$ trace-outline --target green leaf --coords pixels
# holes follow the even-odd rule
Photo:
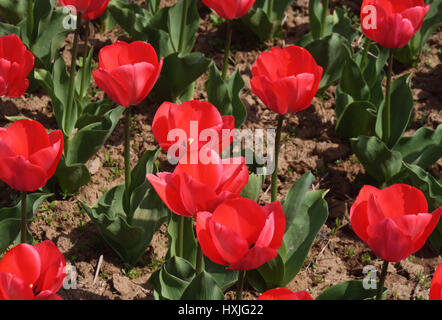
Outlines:
[[[400,171],[402,164],[402,155],[398,152],[389,150],[383,142],[376,137],[360,136],[357,138],[350,139],[352,148],[359,160],[363,165],[367,173],[375,179],[379,184],[383,184]]]
[[[341,90],[346,93],[350,95],[353,99],[361,101],[370,99],[370,90],[367,84],[362,75],[361,69],[359,67],[353,59],[349,59],[345,65],[343,69],[341,79],[339,85]]]
[[[377,293],[377,289],[365,289],[363,285],[363,281],[359,280],[349,280],[351,281],[342,282],[327,289],[318,296],[315,300],[362,300],[371,299],[375,297]],[[384,292],[387,290],[384,288]]]
[[[0,15],[1,15],[8,21],[13,24],[17,24],[26,17],[27,13],[27,1],[31,1],[29,0],[3,0],[0,4]]]
[[[266,290],[278,287],[283,283],[285,274],[286,273],[284,261],[279,254],[275,258],[267,262],[258,268],[257,270],[263,279],[265,280],[267,289]]]
[[[442,123],[434,131],[426,127],[423,127],[417,130],[413,136],[402,137],[393,149],[401,153],[405,162],[408,163],[417,165],[424,169],[426,169],[441,157],[442,157]]]
[[[252,174],[249,174],[249,180],[246,186],[242,189],[241,194],[241,196],[252,200],[256,202],[258,201],[262,190],[262,186],[264,181],[265,176],[263,175],[258,175],[254,173],[250,173]]]
[[[21,224],[21,200],[14,207],[8,208],[0,208],[0,254],[6,250],[20,234]],[[41,193],[31,193],[27,194],[26,209],[26,219],[29,221],[33,220],[33,216],[37,211],[40,206],[43,202],[45,200],[53,194]]]
[[[215,280],[218,287],[224,292],[236,283],[238,279],[238,271],[234,270],[228,269],[224,266],[215,263],[205,256],[204,257],[204,268],[205,272],[209,273],[211,277]]]
[[[91,48],[86,59],[86,61],[83,61],[83,57],[82,60],[81,67],[78,73],[77,72],[76,85],[76,92],[80,101],[87,100],[88,100],[87,95],[87,90],[90,86],[90,82],[92,74],[92,60],[94,48]],[[83,96],[80,96],[81,92],[81,84],[82,86],[81,80],[83,76],[83,73],[85,73],[84,89]]]
[[[224,295],[220,288],[218,287],[216,282],[209,273],[203,271],[198,275],[197,275],[187,287],[182,296],[181,295],[181,300],[224,300]]]
[[[385,104],[382,104],[378,112],[376,124],[376,133],[386,144],[389,148],[393,148],[407,128],[413,108],[413,96],[409,84],[410,74],[406,74],[392,83],[391,90],[391,110],[390,121],[391,133],[390,137],[385,137],[387,122],[387,118]]]
[[[345,138],[349,138],[356,137],[360,135],[367,135],[369,136],[374,135],[375,131],[376,117],[374,114],[375,106],[368,101],[356,101],[347,105],[339,117],[335,129],[338,136]]]
[[[196,5],[196,0],[181,0],[168,9],[168,29],[171,39],[174,48],[176,52],[179,52],[183,55],[187,54],[192,52],[196,37],[196,32],[198,31],[200,24],[200,17]],[[182,14],[185,4],[190,4],[186,11],[187,11],[186,23],[183,30],[181,30],[183,21],[182,20]],[[180,38],[182,32],[184,32],[182,48],[180,50]]]
[[[317,40],[323,38],[324,34],[329,34],[325,32],[328,24],[327,25],[326,21],[324,27],[322,24],[322,16],[328,12],[328,8],[324,8],[324,0],[309,0],[309,16],[310,28],[313,38],[313,39]]]
[[[166,100],[169,101],[174,101],[184,92],[186,88],[206,71],[210,61],[201,53],[195,52],[184,56],[180,56],[179,53],[173,53],[165,58],[162,71],[152,93],[157,101],[162,101]]]
[[[172,213],[169,222],[167,230],[168,230],[170,247],[166,257],[172,257],[177,255],[179,220],[184,218],[184,230],[183,253],[183,258],[190,262],[194,266],[196,266],[196,253],[198,244],[194,234],[193,225],[193,219],[189,217],[185,217]]]
[[[238,128],[244,123],[247,117],[247,112],[245,107],[240,98],[241,93],[244,87],[244,82],[240,74],[238,68],[225,82],[221,77],[220,72],[213,61],[209,67],[209,76],[205,85],[208,97],[208,101],[215,105],[222,115],[233,115],[235,119],[235,127]]]
[[[318,64],[323,67],[324,71],[320,84],[319,90],[324,90],[334,82],[340,78],[344,66],[347,60],[349,60],[351,56],[351,50],[346,39],[339,34],[333,33],[333,34],[322,39],[313,41],[306,46],[306,48],[313,56]]]
[[[284,281],[283,279],[281,286],[285,286],[294,278],[301,268],[317,234],[327,219],[328,215],[328,206],[324,198],[327,191],[321,190],[317,190],[308,192],[305,197],[301,208],[286,232],[283,239],[284,245],[286,252]]]
[[[76,192],[83,186],[90,182],[91,178],[88,168],[84,164],[80,163],[72,164],[67,164],[64,155],[62,155],[57,167],[55,174],[58,183],[64,195],[70,195]]]

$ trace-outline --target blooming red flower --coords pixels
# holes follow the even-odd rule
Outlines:
[[[62,286],[65,275],[64,270],[66,263],[63,256],[55,245],[50,241],[44,241],[33,246],[25,243],[17,245],[6,253],[0,261],[0,300],[63,300],[56,293]]]
[[[144,100],[155,84],[160,74],[163,63],[163,58],[159,61],[156,53],[153,47],[148,43],[141,41],[136,41],[131,43],[127,43],[122,41],[118,41],[113,44],[106,46],[99,51],[99,60],[98,69],[93,71],[93,75],[97,86],[106,92],[113,101],[125,107],[138,104]]]
[[[251,85],[253,93],[258,96],[265,105],[273,111],[279,114],[294,113],[308,108],[319,87],[323,71],[322,67],[318,66],[310,53],[305,49],[301,47],[292,45],[282,49],[278,47],[274,47],[269,51],[260,54],[252,67],[252,74]]]
[[[5,95],[9,97],[18,97],[22,96],[29,86],[29,80],[26,78],[34,66],[34,56],[25,46],[18,36],[13,34],[0,37],[0,97]]]
[[[430,300],[442,300],[442,263],[440,263],[437,268],[434,274],[431,285],[430,292]]]
[[[294,293],[294,292],[286,288],[277,288],[266,291],[256,300],[313,300],[312,296],[306,291],[306,290]]]
[[[200,152],[195,153],[191,152],[189,156],[182,158],[175,169],[173,173],[167,172],[161,172],[156,175],[151,174],[147,174],[147,178],[163,201],[167,205],[170,210],[179,215],[193,217],[198,211],[213,211],[219,204],[227,199],[238,197],[240,192],[248,182],[249,175],[248,170],[243,157],[221,159],[216,151],[206,148],[202,148]],[[204,153],[207,158],[203,164],[198,157]],[[197,162],[192,163],[193,155],[197,157]]]
[[[98,9],[94,11],[82,15],[82,19],[87,20],[92,20],[96,19],[102,15],[106,9],[110,1],[111,0],[105,0],[104,2],[103,0],[101,7]]]
[[[47,135],[45,128],[38,122],[33,120],[23,119],[15,122],[6,129],[0,127],[0,179],[7,183],[11,188],[21,191],[34,191],[45,185],[48,179],[52,177],[56,170],[59,161],[63,152],[63,135],[60,130],[56,130]]]
[[[217,108],[208,102],[196,101],[188,101],[179,105],[169,102],[164,102],[157,111],[153,120],[152,129],[153,133],[161,148],[167,152],[172,145],[189,147],[194,142],[198,145],[195,149],[201,149],[201,147],[206,146],[221,153],[227,146],[231,144],[233,138],[230,134],[234,128],[234,117],[230,115],[221,116]],[[200,137],[201,131],[208,134],[208,141],[200,141]],[[168,137],[174,132],[172,130],[180,131],[185,136]],[[228,132],[227,137],[223,139],[222,131]],[[197,135],[192,138],[192,134]]]
[[[398,48],[407,45],[410,40],[421,27],[425,16],[430,6],[425,4],[424,0],[364,0],[361,7],[361,25],[363,33],[369,38],[377,42],[384,47],[389,48]]]
[[[255,0],[201,0],[205,5],[212,9],[220,16],[225,19],[230,20],[243,17],[251,8],[255,2]]]
[[[229,269],[238,270],[249,270],[258,268],[263,264],[277,256],[277,251],[280,247],[282,243],[285,227],[285,217],[281,204],[277,201],[271,203],[265,206],[261,207],[252,200],[244,198],[236,198],[222,203],[211,213],[206,211],[197,213],[196,228],[197,237],[203,253],[214,262],[221,265],[228,265]]]
[[[104,10],[100,13],[100,16],[104,11],[106,7],[110,0],[60,0],[62,5],[65,6],[69,6],[73,7],[87,17],[91,17],[88,15],[93,15],[100,11],[100,10]],[[104,9],[103,8],[104,5]]]
[[[384,260],[391,262],[397,262],[420,250],[436,226],[442,213],[442,206],[440,207],[431,214],[427,212],[428,210],[426,198],[421,191],[413,187],[403,184],[396,184],[382,190],[366,185],[361,190],[350,210],[350,219],[352,227],[356,234],[364,241],[368,244],[376,255]]]

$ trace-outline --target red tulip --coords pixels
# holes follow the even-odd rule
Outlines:
[[[413,187],[402,184],[396,184],[382,190],[366,185],[361,190],[350,210],[350,219],[353,229],[358,236],[369,245],[376,255],[384,260],[391,262],[396,262],[402,260],[421,249],[425,242],[436,226],[442,213],[442,206],[440,207],[431,214],[427,212],[428,210],[426,198],[421,191]]]
[[[110,1],[111,0],[105,0],[104,2],[103,0],[101,7],[98,9],[94,11],[82,15],[82,19],[87,20],[92,20],[96,19],[102,15],[106,9]]]
[[[16,246],[7,252],[0,261],[0,300],[63,300],[56,293],[62,286],[65,276],[64,269],[66,265],[65,259],[56,246],[50,241],[44,241],[33,246],[23,243]]]
[[[253,93],[258,96],[267,107],[279,114],[294,113],[305,109],[309,107],[318,89],[321,79],[323,71],[322,67],[318,66],[310,53],[305,49],[301,47],[292,45],[282,49],[278,47],[273,47],[270,51],[260,54],[257,59],[252,68],[252,74],[251,85]]]
[[[255,2],[255,0],[201,0],[205,5],[212,9],[220,16],[225,19],[230,20],[243,17],[251,8]]]
[[[262,294],[257,300],[313,300],[312,296],[306,290],[294,293],[294,292],[286,288],[276,288],[267,291]]]
[[[430,300],[442,300],[442,263],[440,263],[437,268],[434,274],[431,285],[430,292]]]
[[[73,7],[84,15],[94,14],[102,9],[104,10],[101,13],[103,13],[106,7],[110,0],[60,0],[62,5],[65,6],[69,6]],[[103,8],[104,5],[104,9]]]
[[[370,39],[375,41],[384,47],[389,48],[397,48],[405,46],[421,27],[425,16],[430,6],[425,4],[424,0],[364,0],[361,7],[361,25],[363,33]]]
[[[208,102],[196,101],[188,101],[179,105],[169,102],[164,102],[157,111],[153,120],[152,129],[153,133],[161,148],[167,152],[172,145],[183,146],[188,146],[195,142],[198,146],[196,149],[201,149],[204,145],[221,153],[232,141],[230,134],[234,128],[234,117],[230,115],[221,116],[217,108]],[[177,137],[167,138],[173,131],[171,130],[180,130],[185,136],[183,141]],[[216,136],[217,141],[212,141],[210,137],[207,141],[201,141],[200,136],[201,132],[209,133],[209,137]],[[223,139],[222,130],[229,133],[229,138]],[[197,135],[192,138],[192,134]]]
[[[0,179],[7,183],[11,188],[21,191],[34,191],[45,185],[48,179],[52,177],[56,170],[59,161],[63,152],[63,135],[60,130],[56,130],[48,134],[45,129],[39,122],[27,119],[23,119],[15,122],[6,129],[0,127]]]
[[[281,246],[283,238],[285,226],[285,217],[281,204],[277,201],[262,207],[250,199],[242,198],[236,198],[222,203],[211,213],[206,211],[197,213],[196,228],[197,237],[203,253],[214,262],[221,265],[228,265],[229,269],[238,270],[249,270],[258,268],[263,264],[277,256],[277,251]]]
[[[219,204],[228,199],[238,197],[240,192],[248,182],[249,175],[248,170],[243,157],[239,158],[221,159],[216,151],[210,149],[204,148],[200,151],[207,155],[208,160],[206,164],[200,162],[193,164],[187,157],[183,157],[178,164],[173,173],[165,172],[161,172],[156,176],[152,174],[147,174],[147,178],[163,201],[167,205],[170,210],[179,215],[193,217],[198,211],[213,211]],[[191,153],[190,160],[192,160],[194,153]],[[200,153],[198,151],[196,155],[198,157]]]
[[[158,63],[158,57],[153,47],[148,43],[141,41],[136,41],[131,43],[127,43],[122,41],[118,41],[113,44],[107,46],[100,50],[98,69],[93,71],[93,75],[97,86],[106,92],[113,101],[125,107],[138,104],[144,100],[155,84],[160,74],[163,63],[163,57]]]
[[[22,96],[29,86],[29,80],[26,78],[34,66],[34,56],[25,46],[18,36],[13,34],[0,37],[0,97],[5,95],[9,97],[18,97]]]

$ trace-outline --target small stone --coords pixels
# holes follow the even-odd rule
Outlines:
[[[99,170],[100,169],[102,164],[99,158],[98,157],[88,162],[87,163],[86,165],[88,169],[91,174],[92,175],[96,174]]]
[[[121,274],[115,273],[112,278],[113,278],[113,286],[120,294],[122,299],[125,300],[133,300],[141,291],[138,285],[137,285],[133,283],[126,277],[119,275]]]

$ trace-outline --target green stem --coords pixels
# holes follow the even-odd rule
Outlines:
[[[323,9],[321,19],[321,38],[324,37],[325,33],[326,21],[329,5],[329,0],[324,0],[323,5]]]
[[[86,67],[85,67],[88,55],[88,49],[89,29],[89,21],[86,21],[85,32],[84,48],[83,57],[83,65],[81,78],[81,82],[80,97],[82,98],[84,95],[84,93],[86,85],[85,81],[86,77]]]
[[[34,7],[33,0],[28,0],[28,9],[27,7],[28,13],[28,36],[30,40],[31,40],[33,36],[34,20],[33,9]]]
[[[222,79],[226,81],[228,68],[230,53],[231,43],[232,39],[233,25],[231,20],[227,20],[227,31],[225,47],[224,57],[222,73]]]
[[[267,7],[268,16],[271,18],[274,5],[274,0],[269,0],[268,3],[268,9]]]
[[[26,243],[27,226],[26,207],[26,197],[27,193],[26,191],[22,191],[21,194],[21,243]]]
[[[271,181],[271,202],[276,201],[277,197],[277,183],[278,165],[280,146],[281,134],[283,121],[284,119],[284,115],[278,115],[278,121],[276,134],[275,149],[275,157],[274,155],[275,166]]]
[[[129,200],[128,196],[129,190],[131,183],[131,175],[130,154],[130,126],[131,114],[130,107],[128,107],[125,111],[125,117],[124,138],[124,152],[125,174],[125,187],[126,199]]]
[[[381,273],[378,286],[376,300],[381,300],[382,298],[383,289],[387,273],[388,266],[389,262],[384,260]]]
[[[364,42],[364,46],[361,61],[361,71],[365,71],[364,70],[366,64],[366,61],[369,50],[371,44],[371,40],[367,37],[366,37]]]
[[[66,135],[65,140],[65,152],[67,153],[69,147],[70,137],[72,132],[71,131],[72,112],[74,99],[75,89],[76,68],[77,64],[78,42],[79,34],[81,23],[81,12],[78,12],[77,17],[76,31],[75,31],[71,64],[71,68],[69,82],[69,87],[65,119],[66,119],[64,126],[64,130]]]
[[[185,217],[180,215],[179,217],[178,224],[178,237],[177,252],[177,256],[179,257],[183,257],[184,255],[183,247],[184,237],[184,227]]]
[[[197,245],[197,249],[196,266],[196,275],[198,275],[202,272],[203,256],[201,247],[199,243]]]
[[[242,295],[244,284],[245,275],[246,271],[244,270],[240,270],[239,272],[237,286],[236,296],[236,300],[242,300]]]
[[[181,54],[183,52],[185,39],[185,33],[187,22],[187,12],[189,5],[189,0],[184,0],[183,3],[183,7],[181,19],[181,25],[179,43],[178,50]]]
[[[392,77],[393,59],[393,52],[390,48],[390,54],[388,60],[387,82],[386,85],[386,94],[385,92],[386,100],[385,104],[386,112],[386,131],[384,135],[383,133],[383,141],[388,145],[389,139],[390,141],[391,131],[391,81]]]

